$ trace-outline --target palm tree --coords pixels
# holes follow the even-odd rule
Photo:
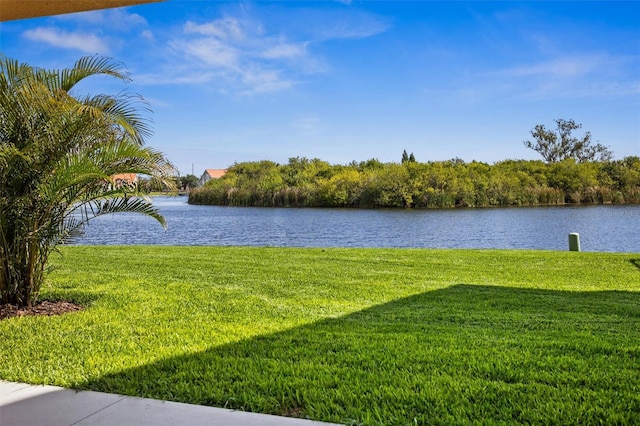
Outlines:
[[[45,267],[51,252],[81,233],[84,224],[95,217],[116,212],[135,212],[153,217],[166,227],[164,220],[148,198],[141,196],[134,185],[118,185],[112,176],[123,173],[140,173],[160,178],[169,185],[173,168],[162,153],[142,145],[150,134],[149,120],[145,118],[146,106],[142,98],[123,92],[117,95],[79,96],[74,90],[78,83],[91,76],[108,75],[125,82],[130,79],[121,66],[101,57],[83,57],[72,68],[61,70],[38,69],[0,55],[0,303],[28,306],[35,302],[44,278]]]

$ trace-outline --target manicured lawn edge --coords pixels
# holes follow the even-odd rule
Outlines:
[[[63,247],[42,297],[84,303],[86,310],[57,317],[26,317],[0,321],[0,379],[41,383],[354,424],[457,423],[633,423],[634,413],[640,412],[640,254],[582,253],[535,251],[391,249],[315,249],[224,247]]]

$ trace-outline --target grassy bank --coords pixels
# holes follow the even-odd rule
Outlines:
[[[52,260],[55,267],[43,297],[81,302],[88,309],[58,317],[23,317],[0,321],[0,379],[41,383],[354,424],[462,424],[477,421],[513,423],[633,423],[640,408],[640,254],[612,254],[533,251],[172,247],[68,247]]]

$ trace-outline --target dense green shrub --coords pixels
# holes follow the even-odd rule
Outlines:
[[[434,208],[555,205],[570,203],[606,204],[611,203],[640,203],[640,157],[627,157],[621,160],[601,162],[579,162],[569,159],[550,164],[535,160],[505,160],[491,165],[479,162],[466,163],[460,159],[422,163],[411,161],[400,163],[382,163],[375,159],[344,165],[332,165],[321,160],[296,157],[290,159],[288,164],[282,165],[267,161],[234,164],[222,178],[208,182],[205,186],[191,192],[189,202],[195,204],[283,207],[353,207],[376,208]]]

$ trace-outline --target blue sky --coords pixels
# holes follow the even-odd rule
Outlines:
[[[125,86],[101,77],[79,87],[92,93],[126,90],[141,94],[152,105],[154,134],[148,144],[164,152],[184,176],[194,170],[198,176],[205,168],[224,168],[236,162],[267,159],[285,164],[293,156],[320,158],[336,165],[376,158],[384,162],[399,162],[404,149],[415,154],[417,161],[444,160],[456,157],[493,163],[505,159],[538,159],[538,154],[522,145],[536,123],[554,127],[555,118],[574,119],[593,135],[593,139],[611,148],[616,159],[640,153],[640,2],[556,2],[312,1],[271,1],[243,2],[170,0],[166,2],[132,7],[0,23],[0,44],[3,54],[38,67],[65,68],[83,55],[106,55],[127,66],[133,81]]]

